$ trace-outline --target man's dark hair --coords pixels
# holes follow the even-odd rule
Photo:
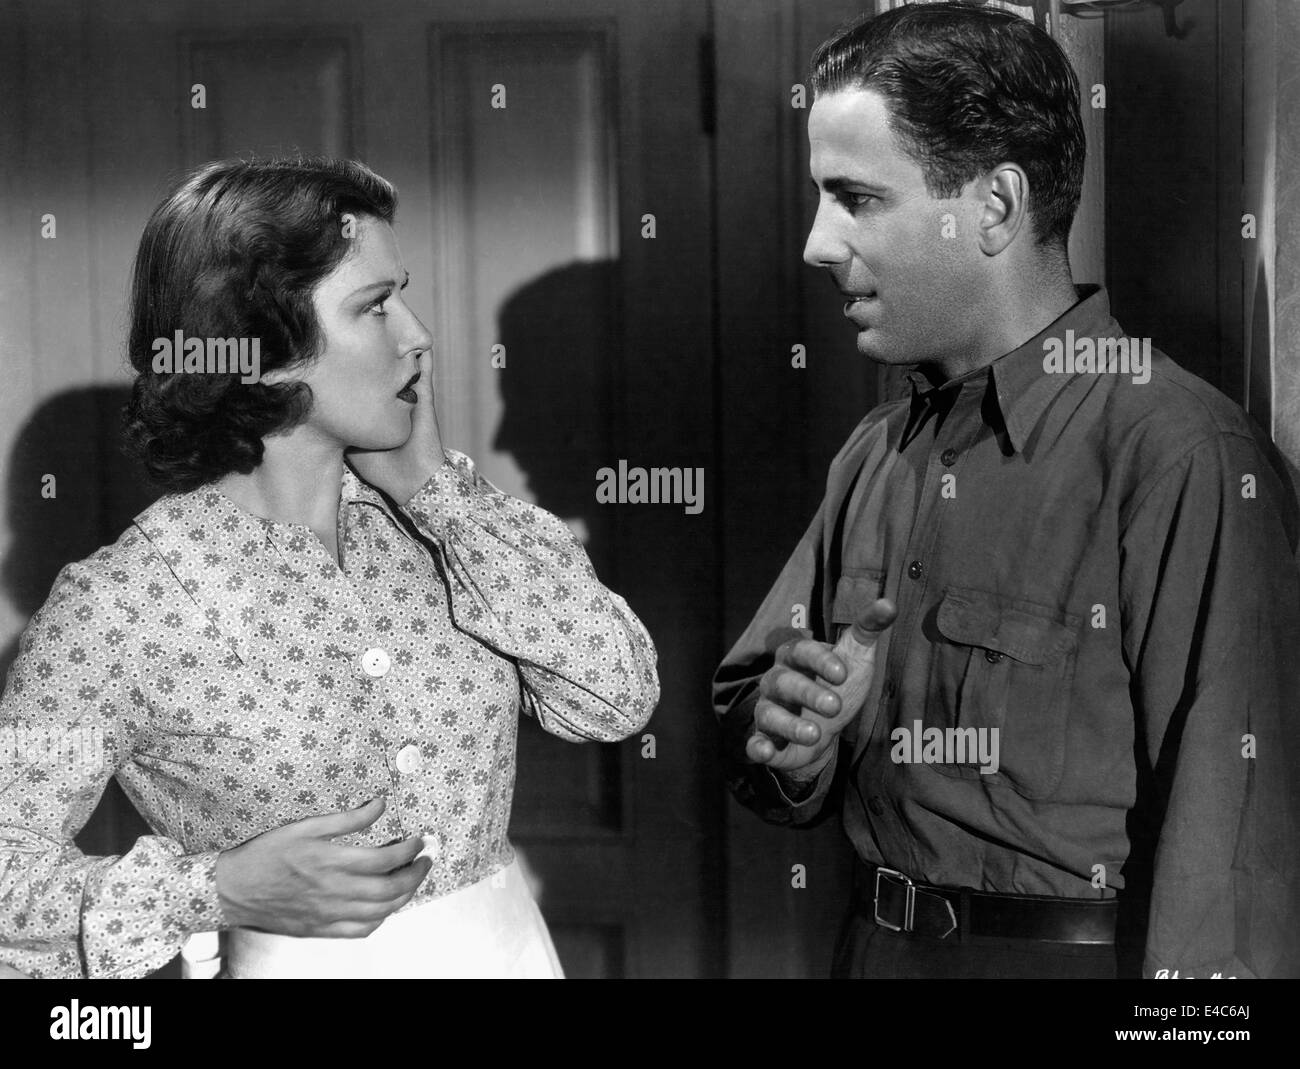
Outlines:
[[[304,365],[319,354],[323,340],[312,302],[312,289],[344,259],[351,243],[342,215],[370,216],[391,224],[397,201],[392,185],[359,162],[321,158],[279,158],[258,161],[226,160],[209,163],[185,178],[156,208],[145,227],[134,263],[128,357],[137,374],[124,416],[127,447],[141,458],[152,480],[168,491],[188,491],[232,472],[250,472],[262,461],[264,436],[293,427],[310,409],[311,391],[304,383],[242,382],[238,369],[226,374],[158,373],[153,368],[155,338],[172,339],[178,329],[187,338],[258,338],[261,373]]]
[[[1038,244],[1066,243],[1081,193],[1086,143],[1079,111],[1079,82],[1064,53],[1054,40],[1027,20],[1009,12],[952,3],[910,5],[858,19],[836,32],[814,52],[811,79],[815,95],[850,89],[870,89],[887,101],[891,127],[924,174],[928,192],[934,197],[953,197],[969,182],[1003,162],[1019,163],[1029,177],[1031,226]]]

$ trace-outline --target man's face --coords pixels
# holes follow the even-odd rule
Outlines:
[[[819,196],[818,210],[803,255],[808,264],[827,268],[846,300],[845,316],[858,328],[857,347],[867,357],[885,364],[938,363],[955,367],[971,357],[981,330],[980,254],[976,236],[981,207],[972,182],[956,199],[931,199],[919,166],[908,157],[888,124],[887,104],[872,90],[850,89],[819,96],[809,114],[810,171]]]

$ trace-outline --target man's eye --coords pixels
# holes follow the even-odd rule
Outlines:
[[[877,199],[873,194],[852,192],[846,192],[842,194],[843,201],[851,208],[859,208]]]

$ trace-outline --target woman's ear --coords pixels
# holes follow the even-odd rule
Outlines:
[[[261,373],[260,377],[258,381],[265,384],[276,385],[290,381],[294,378],[292,369],[279,368]]]

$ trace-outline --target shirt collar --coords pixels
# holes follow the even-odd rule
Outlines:
[[[344,465],[341,487],[341,504],[368,504],[379,508],[387,514],[388,508],[381,494],[376,490],[357,476],[348,465]]]
[[[907,373],[906,378],[911,383],[914,413],[918,402],[937,406],[944,403],[941,394],[949,390],[948,404],[965,384],[979,380],[991,383],[991,392],[1006,430],[1008,441],[1016,452],[1021,452],[1031,432],[1056,396],[1074,376],[1066,374],[1047,374],[1042,367],[1048,340],[1057,339],[1064,344],[1067,330],[1075,337],[1112,337],[1123,333],[1111,315],[1106,289],[1095,285],[1075,286],[1079,300],[1066,313],[1025,343],[987,365],[936,386],[932,379],[918,368]]]

